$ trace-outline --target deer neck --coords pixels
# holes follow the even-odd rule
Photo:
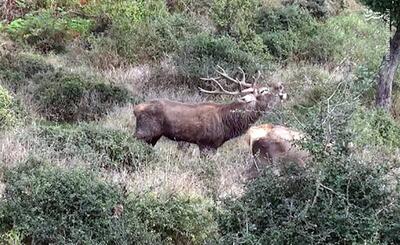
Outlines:
[[[252,107],[253,106],[247,106],[247,104],[240,102],[234,102],[222,108],[222,120],[224,125],[225,135],[226,140],[237,137],[243,134],[247,131],[249,127],[257,121],[261,115],[261,112],[256,105]]]

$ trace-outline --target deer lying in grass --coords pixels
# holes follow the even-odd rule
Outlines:
[[[256,164],[261,163],[273,163],[278,160],[288,160],[297,163],[299,166],[304,167],[309,155],[306,151],[300,149],[294,145],[294,141],[303,139],[305,135],[298,131],[283,126],[270,124],[264,124],[262,125],[250,127],[244,138],[256,160]]]
[[[134,114],[136,118],[136,126],[135,137],[142,140],[154,146],[161,137],[164,136],[175,141],[197,144],[202,154],[208,150],[215,151],[227,141],[243,134],[251,125],[257,121],[265,110],[270,109],[280,100],[286,99],[287,95],[283,92],[284,88],[281,84],[274,84],[271,89],[267,87],[259,87],[255,84],[258,78],[254,78],[254,83],[250,83],[246,82],[246,74],[240,69],[242,73],[242,79],[240,80],[230,77],[220,66],[216,71],[220,76],[216,78],[203,78],[202,80],[209,81],[216,85],[218,89],[211,91],[199,88],[201,92],[209,94],[240,95],[244,96],[236,101],[228,104],[221,104],[210,102],[192,104],[166,100],[154,100],[139,104],[134,107]],[[239,91],[229,91],[224,88],[219,81],[221,78],[240,86]],[[247,88],[242,90],[241,87]]]

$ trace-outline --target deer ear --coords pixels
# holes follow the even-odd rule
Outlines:
[[[256,97],[252,94],[249,94],[247,95],[240,98],[239,97],[239,101],[243,102],[248,103],[256,101]]]

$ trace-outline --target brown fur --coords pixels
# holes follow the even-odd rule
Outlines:
[[[299,149],[293,144],[295,140],[299,140],[305,137],[303,133],[283,126],[270,124],[263,124],[265,125],[254,126],[249,129],[245,136],[246,143],[249,145],[251,151],[255,158],[257,164],[261,164],[261,165],[274,163],[276,161],[289,161],[297,163],[300,166],[304,167],[308,159],[309,154],[303,150]],[[256,171],[252,167],[251,172]]]
[[[243,134],[254,123],[255,123],[265,110],[275,105],[279,98],[282,92],[282,88],[279,90],[276,86],[271,93],[254,96],[253,100],[241,100],[233,102],[229,104],[219,104],[210,102],[195,104],[190,104],[167,100],[154,100],[140,104],[134,107],[134,114],[136,118],[136,129],[135,136],[150,144],[155,145],[162,135],[174,141],[197,144],[202,152],[205,150],[212,150],[214,151],[227,141]]]

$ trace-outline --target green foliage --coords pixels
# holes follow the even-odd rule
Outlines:
[[[345,58],[350,58],[358,64],[365,64],[371,69],[376,69],[387,47],[385,39],[389,39],[390,34],[382,22],[372,20],[368,21],[360,14],[355,13],[349,14],[345,14],[330,18],[325,22],[319,22],[309,14],[310,13],[296,5],[289,5],[289,6],[275,9],[263,8],[259,11],[255,29],[258,35],[262,38],[270,53],[281,60],[304,60],[311,61],[315,63],[323,63],[332,61],[339,62]]]
[[[227,201],[227,212],[221,216],[221,227],[224,243],[287,244],[285,243],[306,244],[359,243],[364,242],[376,244],[392,239],[381,232],[387,228],[396,226],[386,215],[386,207],[391,202],[390,195],[394,193],[385,188],[389,183],[385,177],[389,170],[382,166],[376,166],[360,163],[351,158],[343,159],[331,164],[321,165],[317,172],[305,171],[290,168],[284,169],[282,174],[278,177],[268,169],[261,177],[249,184],[246,194],[240,200]],[[395,202],[394,206],[398,207],[399,203]]]
[[[165,3],[163,0],[148,1],[142,0],[115,0],[117,1],[109,0],[104,0],[100,1],[96,1],[90,2],[84,8],[84,13],[94,16],[105,14],[111,18],[113,24],[120,25],[131,25],[152,17],[157,16],[159,17],[164,16],[167,14]]]
[[[128,90],[100,82],[94,81],[94,78],[87,78],[74,74],[69,74],[59,70],[51,73],[40,74],[33,79],[38,85],[34,90],[33,94],[40,111],[47,119],[54,121],[67,121],[67,122],[83,120],[93,120],[103,115],[114,106],[118,104],[125,104],[129,99]]]
[[[51,10],[41,10],[41,11],[29,13],[22,18],[14,19],[7,27],[7,31],[14,40],[21,41],[33,46],[43,52],[54,51],[59,52],[64,51],[66,44],[74,38],[83,35],[87,35],[91,26],[91,21],[89,20],[78,17],[71,17],[64,11],[59,12]]]
[[[260,5],[260,0],[217,0],[213,2],[211,9],[211,16],[217,28],[220,33],[225,33],[235,38],[239,39],[244,37],[251,32],[250,27],[254,19],[256,11],[255,11]]]
[[[231,38],[226,36],[218,37],[213,37],[206,34],[202,33],[186,40],[182,45],[174,58],[177,67],[180,74],[188,78],[198,78],[213,74],[216,65],[219,65],[227,70],[227,71],[235,69],[240,65],[248,75],[255,74],[257,70],[265,69],[262,64],[261,58],[248,52],[241,50],[236,42]]]
[[[391,116],[386,113],[382,111],[376,110],[369,110],[362,108],[355,113],[350,123],[352,132],[355,137],[354,138],[355,143],[362,146],[383,146],[387,149],[396,149],[400,147],[400,126]]]
[[[29,80],[33,78],[36,74],[50,72],[54,71],[53,65],[47,64],[44,58],[34,54],[28,53],[20,53],[8,56],[4,56],[0,58],[0,77],[4,82],[11,90],[16,91],[23,87],[28,85]]]
[[[302,10],[296,6],[290,6],[285,8],[272,9],[266,8],[261,9],[257,17],[256,26],[256,30],[263,40],[264,43],[272,55],[280,59],[287,59],[301,53],[311,36],[316,30],[317,23],[307,12]]]
[[[280,59],[294,59],[309,60],[315,62],[326,62],[332,60],[334,55],[339,47],[342,40],[337,37],[336,33],[331,31],[327,32],[324,26],[316,21],[308,12],[295,5],[292,5],[287,7],[274,9],[262,8],[258,15],[256,25],[256,31],[260,35],[271,54]]]
[[[14,110],[13,111],[14,103],[12,96],[8,93],[9,92],[0,85],[0,131],[9,127],[14,124],[16,120],[16,116]]]
[[[285,1],[286,6],[287,5],[297,4],[301,7],[308,10],[314,17],[322,19],[325,19],[332,16],[340,13],[345,7],[345,0],[330,1],[328,0],[289,0]]]
[[[67,125],[54,125],[41,125],[32,129],[33,135],[39,138],[38,147],[52,147],[62,157],[71,158],[75,156],[79,156],[85,160],[102,167],[119,169],[124,168],[134,170],[150,161],[153,157],[152,150],[148,145],[136,140],[132,135],[121,131],[105,128],[89,124]]]
[[[5,176],[6,190],[5,198],[1,206],[5,211],[2,223],[6,222],[10,228],[17,232],[22,233],[26,241],[33,241],[40,243],[108,243],[115,240],[118,234],[116,233],[119,223],[117,219],[113,218],[113,208],[123,201],[121,190],[101,180],[91,172],[79,169],[64,169],[32,160],[25,165],[7,171]]]
[[[215,215],[214,204],[209,200],[203,198],[178,195],[170,195],[166,197],[162,197],[151,194],[145,194],[147,195],[131,197],[127,204],[128,212],[138,213],[138,217],[146,226],[150,230],[160,235],[163,244],[204,244],[208,242],[212,242],[215,237],[217,229],[217,225],[215,221]]]
[[[180,41],[202,31],[202,30],[196,20],[191,17],[179,14],[174,14],[167,17],[159,17],[141,22],[135,25],[123,26],[115,26],[110,31],[115,43],[114,45],[119,55],[132,62],[137,62],[145,60],[150,60],[159,59],[163,57],[167,54],[177,50]]]
[[[101,68],[107,68],[124,65],[127,62],[136,63],[143,58],[155,55],[160,55],[164,47],[159,45],[160,39],[157,38],[166,37],[158,30],[163,30],[168,27],[167,13],[164,1],[160,0],[154,1],[149,1],[137,0],[133,1],[127,0],[120,0],[116,1],[110,0],[89,3],[84,9],[85,13],[91,16],[96,16],[96,20],[92,31],[95,33],[104,33],[104,35],[94,36],[88,38],[91,48],[91,52],[89,52],[90,59],[92,63]],[[155,39],[156,43],[152,45]],[[150,52],[149,56],[146,52]]]
[[[273,8],[274,9],[264,7],[260,9],[257,15],[256,29],[257,33],[263,32],[286,31],[293,29],[294,30],[300,29],[307,25],[315,25],[315,22],[313,18],[307,11],[303,10],[296,5],[291,5],[287,7]]]
[[[349,14],[344,14],[329,19],[321,30],[319,35],[314,39],[318,41],[313,45],[324,44],[328,44],[332,46],[331,48],[336,50],[332,54],[334,59],[338,61],[344,58],[350,59],[357,64],[360,64],[365,66],[372,71],[376,71],[378,69],[382,59],[387,50],[387,44],[390,38],[390,32],[383,22],[375,20],[366,20],[362,14],[356,13]],[[329,38],[329,33],[336,36]]]
[[[4,244],[22,244],[23,236],[20,232],[14,230],[10,230],[5,233],[0,235],[0,242]]]
[[[288,162],[282,162],[279,166],[280,174],[276,174],[273,167],[268,167],[262,176],[247,185],[247,191],[244,196],[236,200],[228,200],[226,204],[227,210],[221,217],[222,243],[273,244],[339,244],[348,243],[387,244],[395,243],[399,239],[386,231],[398,231],[397,225],[398,215],[393,215],[400,206],[398,191],[399,182],[390,178],[394,172],[391,168],[398,168],[398,160],[388,158],[378,149],[370,154],[377,154],[373,157],[365,157],[360,142],[355,142],[359,136],[363,139],[363,133],[357,130],[367,127],[376,134],[366,141],[385,138],[384,144],[398,144],[398,128],[387,115],[379,114],[375,117],[371,111],[357,121],[368,124],[354,126],[353,119],[358,117],[358,108],[360,108],[360,96],[372,85],[368,83],[363,84],[356,80],[344,80],[336,84],[329,84],[316,102],[306,106],[296,104],[289,112],[282,115],[284,121],[299,128],[298,120],[302,123],[302,129],[308,136],[304,142],[299,142],[301,147],[311,153],[312,157],[304,170]],[[371,126],[367,125],[372,121],[377,124]],[[353,144],[360,147],[359,152],[357,147],[350,147]]]
[[[167,4],[169,11],[177,12],[194,13],[204,15],[209,15],[210,10],[213,3],[213,1],[211,0],[178,0],[174,1],[168,1]]]

